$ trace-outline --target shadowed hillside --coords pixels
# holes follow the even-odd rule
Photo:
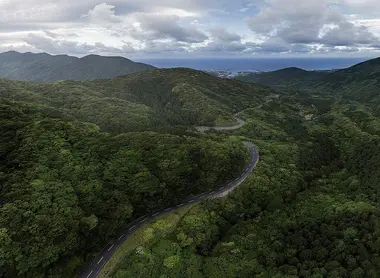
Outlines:
[[[370,102],[376,104],[378,104],[380,100],[380,58],[376,58],[353,66],[349,68],[340,70],[332,73],[318,80],[318,83],[312,88],[315,90],[326,91],[333,94],[338,94],[346,98],[359,101]]]
[[[58,55],[54,56],[44,53],[35,54],[31,53],[20,53],[13,51],[0,54],[0,77],[27,81],[50,82],[60,80],[87,80],[101,78],[110,78],[128,74],[149,69],[153,69],[154,67],[146,64],[136,63],[128,59],[121,57],[106,57],[95,55],[90,55],[80,58],[64,55]]]
[[[292,67],[270,72],[252,73],[248,75],[237,76],[236,79],[246,82],[262,84],[272,86],[297,88],[310,86],[315,81],[329,73],[328,71],[307,71],[296,67]]]

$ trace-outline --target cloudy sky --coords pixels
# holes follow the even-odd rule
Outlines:
[[[132,57],[251,57],[281,56],[352,57],[380,56],[380,13],[379,0],[187,0],[29,0],[0,0],[0,52],[11,50],[38,52],[57,54],[64,53],[79,56],[91,53]]]

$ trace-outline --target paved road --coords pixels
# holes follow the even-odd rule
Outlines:
[[[249,165],[246,166],[240,176],[235,178],[236,179],[227,182],[214,191],[205,193],[191,198],[171,207],[150,214],[139,218],[131,224],[125,229],[124,233],[120,234],[120,237],[116,239],[111,243],[104,247],[102,251],[99,253],[88,267],[86,271],[79,276],[79,278],[94,278],[98,276],[98,274],[107,261],[109,260],[119,247],[123,244],[126,239],[146,223],[146,222],[154,220],[160,216],[184,206],[195,204],[207,199],[223,197],[229,194],[245,180],[254,169],[259,159],[259,154],[252,143],[248,142],[243,143],[248,147],[250,154],[250,158]]]
[[[212,127],[206,126],[197,126],[196,128],[198,132],[205,132],[211,130],[222,131],[231,130],[235,130],[241,128],[245,123],[245,121],[241,119],[234,116],[234,120],[238,121],[236,125],[228,126],[216,126]]]
[[[238,116],[246,110],[251,109],[259,109],[263,107],[263,104],[261,104],[257,106],[252,108],[248,108],[235,114],[233,117],[233,118],[237,123],[236,125],[228,126],[212,126],[214,127],[206,126],[197,126],[195,127],[198,132],[205,132],[210,130],[221,131],[227,131],[240,129],[246,122],[238,117]],[[273,101],[273,99],[270,99],[265,101],[265,104],[267,104]],[[275,98],[278,98],[279,96],[280,95],[275,95]]]

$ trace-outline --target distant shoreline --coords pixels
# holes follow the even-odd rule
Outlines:
[[[244,72],[259,72],[272,71],[290,67],[296,67],[308,70],[332,70],[346,68],[366,60],[368,58],[235,58],[237,59],[229,58],[214,58],[216,59],[206,58],[180,59],[176,58],[148,58],[146,59],[134,59],[134,61],[146,63],[161,68],[186,67],[206,71],[224,71],[233,73]]]

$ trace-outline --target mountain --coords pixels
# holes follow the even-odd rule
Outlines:
[[[42,106],[51,114],[68,118],[73,117],[79,120],[94,123],[100,126],[103,130],[115,133],[167,126],[181,126],[227,124],[231,123],[233,114],[247,108],[259,105],[263,102],[265,97],[274,92],[268,88],[254,84],[246,84],[239,81],[221,79],[200,71],[180,68],[176,69],[158,69],[136,73],[112,79],[103,79],[91,81],[62,81],[51,83],[33,83],[0,79],[0,98],[31,103],[35,105]]]
[[[320,78],[327,75],[330,72],[326,71],[309,71],[294,67],[290,67],[275,71],[269,72],[251,73],[247,75],[240,75],[235,78],[245,82],[256,83],[270,86],[281,87],[292,87],[296,88],[303,87],[307,87]]]
[[[150,69],[155,67],[141,63],[137,63],[122,57],[107,57],[95,55],[90,55],[80,58],[64,55],[57,55],[55,56],[44,53],[35,54],[33,53],[20,53],[13,51],[0,54],[0,77],[18,80],[44,82],[49,82],[61,80],[87,80],[103,78],[110,78]]]
[[[380,103],[380,58],[370,60],[366,61],[345,69],[330,71],[307,71],[297,68],[286,68],[278,71],[259,73],[254,73],[247,75],[240,75],[235,78],[245,82],[263,84],[279,89],[285,88],[333,96],[351,100],[375,104]]]
[[[311,88],[316,91],[325,91],[329,93],[341,96],[344,98],[376,104],[379,104],[380,100],[380,57],[375,59],[369,60],[346,69],[339,70],[329,74],[317,80],[317,83]]]

